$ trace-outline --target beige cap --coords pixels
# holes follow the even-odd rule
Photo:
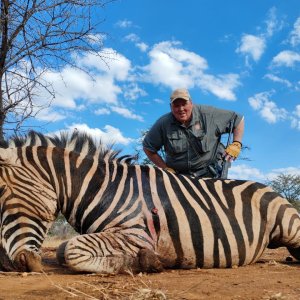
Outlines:
[[[181,88],[179,89],[177,89],[173,91],[170,97],[170,103],[171,103],[177,99],[183,99],[187,101],[191,100],[190,94],[189,93],[187,89]]]

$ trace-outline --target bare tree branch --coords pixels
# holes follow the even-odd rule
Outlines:
[[[46,90],[53,98],[56,94],[50,84],[43,81],[43,74],[48,70],[58,70],[68,64],[73,67],[83,69],[74,63],[71,53],[81,54],[85,52],[92,53],[105,61],[105,57],[102,52],[103,46],[103,33],[96,31],[103,19],[98,16],[101,8],[108,4],[118,0],[18,0],[14,1],[6,0],[1,0],[0,35],[0,139],[3,139],[5,131],[11,128],[11,124],[15,123],[15,130],[19,131],[26,119],[30,118],[43,108],[33,101],[38,96],[37,91]],[[48,103],[44,103],[44,107],[50,106],[51,98]]]

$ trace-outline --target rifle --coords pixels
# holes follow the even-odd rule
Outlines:
[[[222,165],[222,169],[220,178],[223,179],[227,179],[228,174],[228,170],[230,166],[230,161],[225,160],[225,157],[224,157]],[[229,146],[231,138],[233,131],[234,120],[231,120],[229,126],[230,129],[229,130],[228,138],[226,148]]]

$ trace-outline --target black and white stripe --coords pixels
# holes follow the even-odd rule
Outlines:
[[[131,157],[118,157],[119,153],[94,143],[88,136],[75,133],[71,137],[51,138],[32,133],[27,138],[11,141],[8,148],[0,148],[1,226],[1,240],[0,249],[13,262],[23,250],[35,252],[39,250],[49,227],[60,210],[69,222],[80,234],[62,245],[59,250],[59,259],[74,270],[107,273],[118,272],[128,268],[143,268],[140,257],[141,249],[145,249],[157,259],[148,269],[156,269],[155,265],[157,261],[165,268],[225,267],[240,266],[256,262],[266,247],[286,246],[296,258],[299,258],[300,236],[300,219],[296,210],[285,200],[266,186],[259,183],[248,181],[209,179],[196,180],[190,177],[172,174],[153,167],[131,164]]]

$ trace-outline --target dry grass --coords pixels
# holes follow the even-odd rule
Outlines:
[[[118,299],[127,300],[163,300],[167,299],[166,293],[161,290],[150,281],[145,274],[141,274],[135,275],[128,271],[129,277],[127,274],[126,279],[122,280],[114,275],[92,274],[83,275],[89,277],[88,282],[83,280],[77,280],[67,285],[60,284],[53,282],[51,278],[45,272],[44,275],[54,288],[64,293],[66,298],[88,299],[107,300]],[[61,237],[55,236],[47,236],[42,247],[45,249],[55,249],[64,241]]]
[[[85,275],[89,277],[93,276],[94,280],[91,282],[81,281],[75,281],[66,286],[54,283],[46,273],[44,274],[51,283],[52,286],[61,291],[67,296],[74,298],[98,300],[110,300],[114,299],[131,300],[163,300],[168,299],[166,293],[154,286],[154,284],[149,280],[142,280],[142,274],[135,276],[131,273],[129,277],[125,281],[115,280],[114,276],[94,274]]]

